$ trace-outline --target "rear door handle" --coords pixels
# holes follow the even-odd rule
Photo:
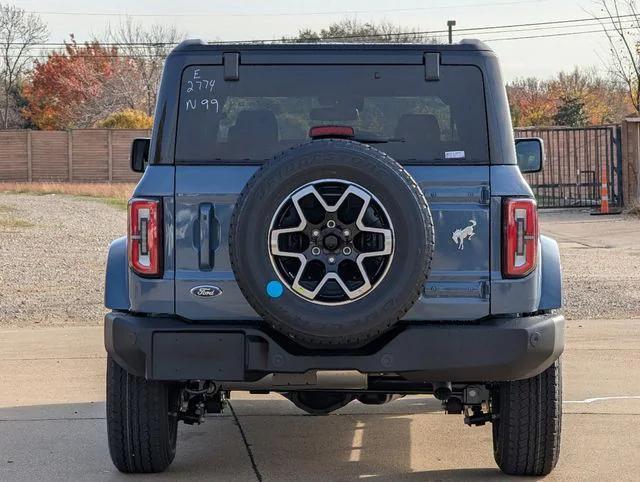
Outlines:
[[[217,241],[218,223],[214,215],[214,209],[212,203],[204,203],[199,205],[199,224],[200,228],[199,251],[199,268],[203,270],[211,270],[214,265],[215,257],[214,253],[217,246]]]

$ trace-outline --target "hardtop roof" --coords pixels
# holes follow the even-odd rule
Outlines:
[[[209,53],[253,51],[257,50],[264,51],[331,51],[335,53],[341,52],[368,51],[414,51],[447,52],[457,51],[466,52],[492,52],[492,49],[483,42],[475,39],[464,39],[457,43],[451,44],[425,43],[358,43],[346,42],[340,43],[336,42],[310,43],[258,43],[254,42],[222,43],[207,43],[199,39],[187,39],[174,48],[173,53]]]

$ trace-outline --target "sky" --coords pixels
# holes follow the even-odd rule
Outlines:
[[[151,1],[117,0],[98,2],[75,0],[29,0],[9,2],[29,11],[38,12],[49,27],[49,42],[63,42],[72,32],[79,43],[103,32],[108,24],[118,24],[126,14],[143,24],[157,23],[174,26],[190,38],[200,38],[206,41],[267,39],[294,35],[302,28],[318,29],[345,18],[376,22],[385,21],[422,31],[445,30],[447,21],[455,18],[454,41],[470,36],[455,33],[455,28],[469,28],[586,18],[603,13],[595,0],[400,0],[347,0],[299,1],[285,0],[251,1],[171,1],[155,0]],[[531,31],[520,31],[484,34],[474,36],[487,41],[500,58],[505,81],[527,76],[550,77],[562,70],[572,70],[574,66],[591,67],[604,71],[607,66],[607,40],[602,32],[532,39],[497,40],[510,37],[597,30],[598,26],[565,27]]]

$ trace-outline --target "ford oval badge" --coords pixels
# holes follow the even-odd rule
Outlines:
[[[216,286],[208,285],[199,286],[193,287],[190,291],[194,296],[203,297],[205,298],[218,296],[222,294],[222,289]]]

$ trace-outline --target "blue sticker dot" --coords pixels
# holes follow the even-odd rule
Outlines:
[[[269,297],[275,298],[279,298],[283,293],[283,285],[278,281],[273,280],[269,282],[268,281],[266,288],[267,293]]]

